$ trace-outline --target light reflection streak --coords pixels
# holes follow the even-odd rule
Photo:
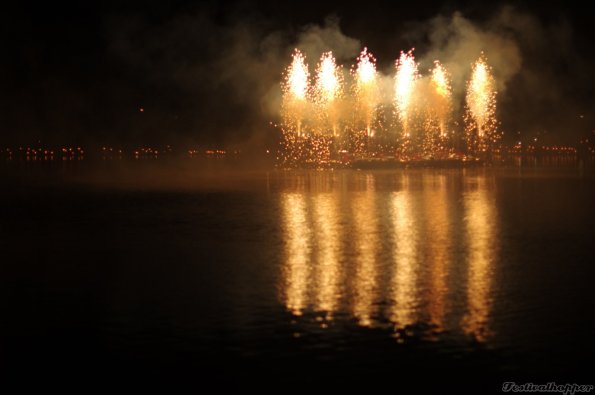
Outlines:
[[[340,216],[337,205],[337,196],[333,193],[319,193],[313,197],[313,208],[315,237],[318,247],[316,257],[317,257],[316,274],[316,306],[318,310],[327,312],[331,316],[337,307],[339,296],[339,283],[338,285],[340,271],[339,267],[340,251]]]
[[[492,305],[491,295],[492,285],[493,266],[496,250],[494,240],[496,232],[496,211],[494,203],[489,195],[490,191],[483,178],[478,177],[476,189],[467,193],[464,200],[467,243],[469,247],[468,258],[467,312],[462,321],[462,328],[465,333],[472,336],[479,342],[484,342],[490,334],[488,321]]]
[[[353,311],[354,315],[362,326],[368,326],[372,325],[372,317],[374,314],[374,297],[376,293],[377,284],[376,251],[378,243],[378,230],[377,215],[375,201],[376,196],[373,176],[369,174],[365,176],[365,191],[361,192],[357,192],[353,199],[352,213],[356,232],[355,238],[356,248],[356,258],[355,267]]]
[[[396,248],[394,252],[394,266],[392,284],[392,302],[390,314],[390,319],[400,330],[415,322],[416,285],[417,247],[417,221],[413,212],[413,198],[408,187],[408,179],[404,177],[402,191],[391,193],[391,216],[394,233],[393,234]]]
[[[347,308],[361,326],[374,326],[388,320],[397,332],[425,322],[435,334],[450,328],[471,336],[477,341],[485,342],[489,335],[488,321],[492,308],[493,266],[497,259],[497,215],[492,186],[484,178],[465,175],[462,205],[455,204],[456,195],[451,194],[447,175],[422,175],[422,191],[418,189],[412,174],[404,172],[399,190],[386,193],[377,187],[375,176],[371,174],[358,175],[355,190],[342,184],[331,185],[333,178],[312,177],[307,186],[301,178],[289,193],[281,193],[281,208],[285,251],[280,294],[287,309],[295,315],[301,315],[308,309],[325,315],[324,319],[331,321]],[[461,254],[461,266],[454,265],[457,254]],[[380,301],[388,301],[386,309],[378,307]],[[382,217],[384,208],[389,208],[386,220]],[[457,217],[462,220],[459,227]]]
[[[449,252],[451,243],[452,231],[448,215],[449,211],[446,178],[443,174],[429,178],[432,186],[425,190],[424,208],[426,224],[425,230],[429,236],[428,240],[429,288],[429,301],[428,310],[430,323],[435,326],[435,330],[440,331],[444,329],[444,322],[446,306],[446,298],[448,290],[446,279],[448,273],[450,262]]]
[[[304,193],[296,192],[298,193],[288,193],[282,194],[282,208],[284,227],[284,233],[286,237],[286,263],[284,272],[285,284],[285,301],[286,307],[296,315],[301,315],[304,308],[307,304],[307,295],[309,271],[309,260],[311,245],[311,233],[307,218],[307,210],[306,201]]]

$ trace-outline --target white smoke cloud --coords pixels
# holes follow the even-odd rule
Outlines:
[[[341,30],[338,17],[332,16],[326,18],[325,22],[322,26],[316,25],[310,25],[305,27],[299,35],[295,46],[304,52],[312,64],[312,61],[317,62],[323,52],[331,51],[339,63],[345,62],[357,56],[361,49],[361,45],[360,41],[354,38],[346,36]]]
[[[473,23],[457,11],[450,17],[439,16],[430,21],[429,27],[430,50],[420,58],[422,64],[429,65],[435,60],[441,61],[451,75],[453,91],[456,97],[460,97],[464,93],[466,82],[469,78],[471,66],[479,57],[483,51],[494,74],[498,91],[504,91],[508,83],[521,69],[522,61],[521,52],[515,39],[501,29],[501,23],[498,17],[484,27]]]
[[[265,19],[252,16],[240,17],[223,25],[215,22],[208,14],[200,13],[196,17],[186,16],[159,29],[147,30],[129,23],[113,46],[133,69],[154,80],[154,85],[174,85],[191,97],[197,97],[197,105],[188,117],[196,118],[194,129],[244,130],[248,133],[259,133],[269,122],[278,119],[281,100],[280,84],[295,47],[305,53],[312,76],[323,51],[331,51],[347,75],[363,45],[359,39],[343,32],[338,18],[330,16],[321,24],[309,24],[294,32],[290,29],[270,29]],[[572,54],[572,30],[563,23],[547,25],[532,15],[520,12],[510,7],[503,7],[492,17],[481,22],[473,21],[460,12],[439,16],[414,24],[407,24],[407,31],[401,31],[403,40],[393,37],[398,42],[409,42],[418,47],[415,54],[422,75],[426,80],[435,59],[439,60],[451,75],[455,108],[459,111],[464,102],[466,82],[470,77],[472,64],[484,53],[495,77],[499,99],[512,99],[526,103],[526,110],[522,115],[526,124],[542,116],[541,105],[546,101],[551,107],[566,94],[564,82],[556,73],[565,67],[574,73],[591,72],[574,66],[582,64]],[[388,61],[391,66],[378,72],[379,85],[383,94],[383,103],[390,104],[393,100],[395,61],[401,51],[411,49],[395,47],[390,59],[378,59],[385,65]],[[532,109],[527,99],[537,102]],[[368,49],[377,56],[373,46]],[[228,109],[234,110],[231,118]],[[213,96],[213,101],[203,100]]]

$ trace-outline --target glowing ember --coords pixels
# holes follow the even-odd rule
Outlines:
[[[415,83],[418,77],[418,68],[413,56],[412,49],[406,53],[402,52],[396,63],[395,90],[395,98],[398,115],[403,127],[403,134],[406,138],[410,136],[409,124],[412,107],[412,100],[415,87]]]

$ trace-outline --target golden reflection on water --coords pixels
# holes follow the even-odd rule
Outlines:
[[[395,248],[393,256],[394,260],[392,287],[392,304],[390,310],[390,319],[399,328],[403,328],[414,323],[416,318],[416,311],[415,306],[417,298],[417,289],[416,285],[418,264],[417,255],[417,243],[418,239],[417,230],[417,219],[414,215],[413,210],[414,201],[407,183],[408,178],[404,178],[402,191],[391,193],[391,215]]]
[[[477,341],[484,342],[490,334],[488,320],[492,305],[491,295],[493,268],[496,253],[495,236],[496,219],[494,202],[489,195],[489,185],[486,185],[485,179],[478,177],[475,181],[474,189],[466,193],[464,198],[465,210],[465,218],[468,252],[467,311],[463,319],[462,328],[465,333],[473,336]]]
[[[299,183],[280,195],[280,202],[284,243],[284,256],[280,289],[284,305],[295,315],[302,315],[305,311],[324,312],[328,321],[341,312],[353,316],[361,326],[374,326],[389,321],[399,330],[421,323],[427,323],[435,331],[457,331],[483,342],[489,337],[488,319],[492,308],[493,275],[497,254],[497,214],[492,185],[482,176],[455,175],[463,180],[462,184],[450,174],[420,174],[404,172],[390,177],[394,184],[387,184],[373,174],[359,173],[341,177],[316,174],[309,176],[306,183]]]
[[[450,264],[450,250],[452,239],[452,231],[449,216],[449,206],[447,186],[447,180],[445,175],[424,178],[433,186],[424,191],[425,229],[431,241],[427,244],[429,272],[429,301],[428,306],[429,320],[438,332],[445,329],[446,298],[448,292],[447,277]]]
[[[300,316],[307,303],[307,296],[309,268],[310,242],[311,234],[307,218],[306,194],[297,192],[299,193],[286,193],[282,195],[283,226],[286,243],[285,288],[284,286],[286,307],[295,314]]]
[[[365,178],[365,191],[355,192],[352,202],[352,210],[355,232],[354,240],[356,249],[355,258],[355,269],[352,307],[354,315],[362,326],[371,326],[374,312],[374,300],[376,295],[377,281],[376,256],[378,243],[377,216],[375,201],[374,177],[369,173]]]
[[[316,285],[316,299],[315,301],[317,310],[327,312],[330,317],[337,307],[340,292],[338,285],[340,272],[339,269],[340,251],[341,247],[340,242],[340,214],[338,210],[337,195],[333,193],[319,193],[314,196],[312,200],[313,208],[313,217],[315,237],[318,247],[317,256],[317,264],[315,269]]]

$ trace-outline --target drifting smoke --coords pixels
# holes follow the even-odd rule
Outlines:
[[[521,69],[522,63],[521,52],[517,43],[511,36],[498,31],[498,21],[489,23],[487,29],[472,23],[458,12],[449,17],[436,17],[429,24],[429,33],[430,49],[421,59],[422,63],[429,64],[438,59],[450,73],[452,80],[453,92],[459,97],[464,94],[466,82],[469,78],[470,65],[474,63],[482,52],[487,56],[493,69],[498,91],[504,91],[510,81]]]
[[[374,98],[379,102],[373,104],[391,104],[392,97],[396,97],[396,107],[403,126],[406,130],[414,109],[421,106],[420,100],[432,100],[435,107],[439,107],[443,124],[446,110],[451,108],[461,116],[466,97],[467,83],[470,79],[472,66],[483,52],[487,58],[494,77],[496,92],[501,95],[506,94],[506,89],[511,80],[522,71],[521,51],[512,27],[510,9],[505,8],[493,19],[481,25],[473,23],[458,12],[450,16],[437,16],[417,29],[418,36],[427,41],[424,53],[417,53],[417,61],[414,57],[412,51],[406,52],[407,48],[395,48],[395,57],[401,50],[401,55],[397,61],[397,73],[395,78],[394,69],[375,71],[375,83],[379,92]],[[322,53],[331,50],[338,64],[350,65],[354,63],[354,57],[361,49],[358,41],[343,34],[336,19],[329,19],[323,27],[311,26],[299,35],[299,40],[293,45],[305,53],[311,70]],[[437,78],[441,79],[442,84],[448,84],[447,88],[453,99],[437,103],[442,99],[426,94],[415,94],[415,90],[420,92],[439,82]],[[272,107],[278,109],[278,102]],[[447,72],[448,82],[444,80]],[[287,64],[287,58],[281,63]],[[440,66],[434,66],[438,60]]]
[[[343,66],[352,65],[353,97],[352,108],[342,108],[343,115],[353,110],[356,120],[361,118],[363,126],[351,125],[356,130],[363,130],[368,138],[373,137],[378,126],[377,115],[384,108],[394,108],[400,127],[400,134],[406,138],[410,138],[413,130],[423,128],[429,137],[415,136],[424,154],[444,147],[444,141],[438,143],[436,138],[449,139],[455,132],[452,122],[465,118],[467,122],[474,122],[477,134],[482,137],[488,121],[484,115],[490,113],[490,130],[496,130],[497,124],[495,110],[496,94],[503,95],[510,81],[522,70],[521,51],[515,37],[503,28],[508,9],[504,9],[497,17],[481,26],[473,23],[458,12],[449,17],[437,16],[419,28],[420,37],[425,38],[425,50],[416,61],[412,50],[402,51],[396,62],[396,70],[377,70],[376,60],[365,47],[354,63],[352,57],[358,42],[343,35],[336,19],[327,20],[325,28],[310,26],[308,31],[301,33],[295,47],[308,55],[308,70],[314,70],[313,63],[322,54],[330,50],[337,59],[345,59]],[[491,75],[490,100],[480,100],[483,93],[478,92],[476,76],[472,77],[472,67],[481,55],[488,58]],[[297,123],[298,135],[303,134],[302,123],[312,121],[311,115],[302,111],[292,113],[300,119]],[[339,105],[335,105],[333,135],[337,135],[337,117]],[[320,135],[318,127],[324,123],[313,121],[310,129]],[[357,150],[368,143],[359,141],[352,149]],[[464,114],[463,107],[466,103],[470,114]],[[302,102],[300,109],[305,108]]]
[[[547,23],[528,13],[506,5],[490,18],[481,22],[473,22],[459,12],[448,15],[441,15],[413,27],[409,33],[410,40],[419,40],[424,43],[424,51],[418,54],[423,71],[436,60],[440,60],[451,77],[455,111],[461,112],[470,72],[470,65],[476,62],[479,53],[484,52],[493,75],[498,104],[497,116],[506,132],[504,138],[518,139],[517,131],[521,131],[522,135],[538,137],[544,141],[572,140],[584,125],[577,124],[579,112],[587,111],[586,103],[591,102],[592,88],[582,87],[581,81],[590,80],[589,62],[579,56],[571,26],[562,16]]]
[[[330,16],[326,18],[323,26],[313,25],[306,26],[299,35],[295,46],[302,49],[308,58],[312,60],[317,60],[323,52],[332,51],[335,58],[338,63],[342,63],[351,60],[357,55],[361,48],[361,44],[359,40],[346,36],[341,30],[338,17]]]
[[[158,95],[170,104],[168,111],[146,111],[144,117],[149,121],[140,127],[132,121],[123,125],[126,130],[147,130],[143,135],[176,134],[198,141],[211,141],[223,143],[254,141],[258,143],[278,139],[278,130],[266,127],[270,122],[278,123],[282,97],[280,82],[296,47],[303,53],[309,74],[314,77],[322,55],[330,51],[339,69],[339,79],[348,80],[350,67],[357,63],[357,57],[365,46],[378,60],[377,70],[378,100],[381,106],[394,106],[395,62],[401,51],[408,52],[414,44],[419,77],[416,83],[418,91],[425,94],[411,96],[400,104],[416,108],[420,97],[433,102],[442,133],[446,127],[446,114],[451,111],[455,119],[461,119],[464,109],[467,82],[470,78],[472,66],[483,51],[493,74],[498,104],[498,118],[502,121],[504,130],[555,128],[561,134],[567,133],[569,113],[576,96],[574,92],[587,89],[580,84],[580,78],[589,71],[572,53],[572,33],[565,24],[545,25],[535,17],[504,7],[492,19],[474,23],[459,12],[438,16],[415,25],[407,24],[407,30],[386,35],[383,40],[395,42],[391,52],[377,53],[369,37],[365,43],[341,31],[338,18],[330,17],[321,24],[312,24],[296,30],[281,28],[265,18],[253,15],[233,17],[221,24],[206,11],[171,21],[165,26],[147,27],[140,23],[129,23],[115,35],[110,51],[121,59],[128,73],[123,76],[153,89],[140,95]],[[437,60],[448,77],[449,101],[426,93],[436,81],[435,66]],[[339,99],[334,105],[335,115],[345,111]],[[368,120],[369,133],[375,128]],[[124,92],[121,97],[130,97],[130,92]],[[558,106],[560,102],[570,103],[565,107]],[[523,106],[521,115],[516,109]]]
[[[202,10],[193,15],[185,15],[169,21],[163,26],[145,25],[142,20],[133,22],[116,20],[110,22],[110,57],[117,59],[124,77],[134,83],[151,89],[135,92],[123,92],[112,99],[117,102],[123,97],[158,97],[160,101],[167,101],[169,109],[156,108],[159,103],[142,102],[147,109],[143,117],[149,122],[140,124],[133,118],[124,122],[121,129],[137,131],[133,139],[143,139],[149,136],[162,135],[188,137],[192,141],[222,144],[245,143],[254,140],[259,143],[274,132],[264,132],[269,121],[275,121],[281,104],[281,92],[279,85],[281,75],[294,48],[300,48],[309,63],[310,74],[321,53],[332,49],[337,63],[356,56],[360,47],[359,41],[343,34],[340,29],[338,19],[329,16],[322,25],[307,25],[295,32],[275,28],[271,21],[257,15],[232,17],[224,23],[218,22],[208,11]]]
[[[324,52],[317,71],[314,94],[309,96],[309,68],[300,49],[296,48],[282,84],[283,102],[280,113],[283,118],[280,129],[283,134],[282,149],[279,160],[286,165],[321,164],[337,159],[339,153],[352,152],[358,157],[371,157],[395,154],[403,159],[419,157],[450,158],[462,149],[474,155],[499,151],[500,134],[496,113],[497,87],[505,88],[506,84],[520,69],[520,52],[514,41],[481,31],[455,12],[448,28],[450,35],[437,40],[439,28],[430,35],[431,46],[428,53],[435,54],[443,47],[452,51],[448,56],[447,64],[457,63],[454,82],[448,69],[437,58],[432,61],[434,66],[427,75],[421,74],[412,49],[402,53],[395,63],[394,86],[391,92],[386,91],[386,80],[391,76],[378,71],[376,59],[365,47],[352,66],[349,84],[349,92],[345,92],[347,106],[340,117],[335,116],[332,126],[313,114],[322,113],[330,117],[328,102],[321,100],[319,85],[325,80],[333,82],[333,97],[338,97],[338,78],[330,78],[324,68],[325,58],[333,75],[339,73],[331,52]],[[497,85],[492,75],[493,68],[485,61],[484,46],[499,54],[497,65],[502,80]],[[464,94],[454,95],[452,86],[462,79],[466,80]],[[468,65],[463,74],[461,65],[474,50],[477,61]],[[454,113],[455,103],[465,105],[465,113]],[[458,126],[457,119],[465,123],[464,130]],[[442,19],[438,18],[432,23],[439,26]],[[395,118],[401,127],[395,129]],[[441,48],[435,48],[435,40]]]

